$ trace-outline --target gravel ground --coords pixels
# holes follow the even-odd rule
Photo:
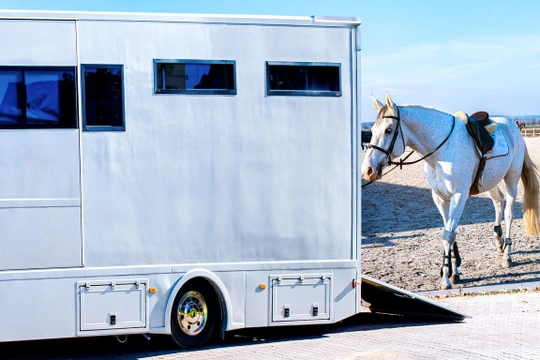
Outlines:
[[[442,260],[440,253],[443,221],[431,197],[431,191],[423,175],[423,161],[416,164],[393,170],[378,181],[362,189],[362,273],[410,291],[421,291],[436,290],[440,279],[439,273]],[[492,239],[495,213],[491,199],[484,193],[468,199],[456,236],[462,257],[461,280],[454,288],[506,283],[540,279],[540,239],[525,234],[522,216],[523,186],[520,180],[517,202],[514,208],[514,220],[512,226],[513,249],[512,254],[513,267],[504,270],[501,265],[502,257],[496,249]],[[525,138],[531,159],[540,166],[540,138]],[[416,153],[409,160],[418,158]]]

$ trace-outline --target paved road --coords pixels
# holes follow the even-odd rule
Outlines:
[[[111,338],[78,339],[0,344],[0,359],[82,359],[86,360],[107,359],[149,359],[156,360],[189,359],[318,359],[512,359],[540,359],[540,292],[524,293],[466,297],[457,297],[438,300],[448,306],[474,316],[461,323],[429,323],[420,321],[400,320],[392,317],[369,314],[361,314],[340,324],[330,326],[300,327],[243,331],[230,336],[224,341],[220,341],[205,349],[196,351],[182,351],[175,348],[167,338],[153,337],[149,343],[141,336],[133,336],[122,346]]]

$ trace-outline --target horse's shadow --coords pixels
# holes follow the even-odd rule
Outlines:
[[[368,237],[375,236],[379,233],[396,233],[443,227],[443,221],[437,208],[432,199],[431,190],[427,188],[413,187],[404,185],[376,182],[362,189],[361,197],[362,201],[361,213],[362,229],[362,235]],[[492,200],[484,196],[471,196],[467,201],[459,225],[483,223],[492,223],[495,218],[495,212]],[[516,202],[514,209],[514,219],[523,218],[522,204]]]

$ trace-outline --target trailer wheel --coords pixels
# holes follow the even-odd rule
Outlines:
[[[219,312],[220,308],[215,291],[211,285],[206,281],[197,279],[190,281],[184,285],[178,293],[174,302],[171,317],[171,326],[172,336],[175,342],[182,348],[194,348],[203,346],[210,340],[215,333],[217,323],[220,318]]]

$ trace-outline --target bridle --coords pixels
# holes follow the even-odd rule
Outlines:
[[[401,122],[399,109],[400,108],[396,107],[397,112],[397,116],[391,115],[386,115],[381,118],[389,118],[397,120],[397,126],[392,138],[389,148],[386,150],[370,143],[366,147],[368,149],[373,148],[382,152],[387,156],[388,160],[388,165],[394,164],[391,158],[391,152],[392,154],[397,139],[398,133],[400,133],[401,126]],[[403,137],[403,133],[401,130],[401,137],[405,149],[405,142]]]
[[[368,149],[372,148],[380,151],[384,153],[387,157],[388,161],[387,165],[399,165],[401,170],[403,165],[409,165],[417,163],[423,160],[431,155],[444,145],[449,138],[453,132],[455,125],[455,115],[453,118],[452,127],[447,137],[443,140],[441,144],[432,151],[419,159],[413,161],[407,162],[400,158],[398,162],[392,161],[391,156],[397,139],[398,133],[401,133],[401,136],[404,148],[404,150],[406,146],[401,128],[401,120],[400,116],[399,107],[396,106],[397,116],[391,115],[386,115],[381,118],[389,118],[397,120],[397,125],[388,150],[386,150],[370,143],[365,147]]]

